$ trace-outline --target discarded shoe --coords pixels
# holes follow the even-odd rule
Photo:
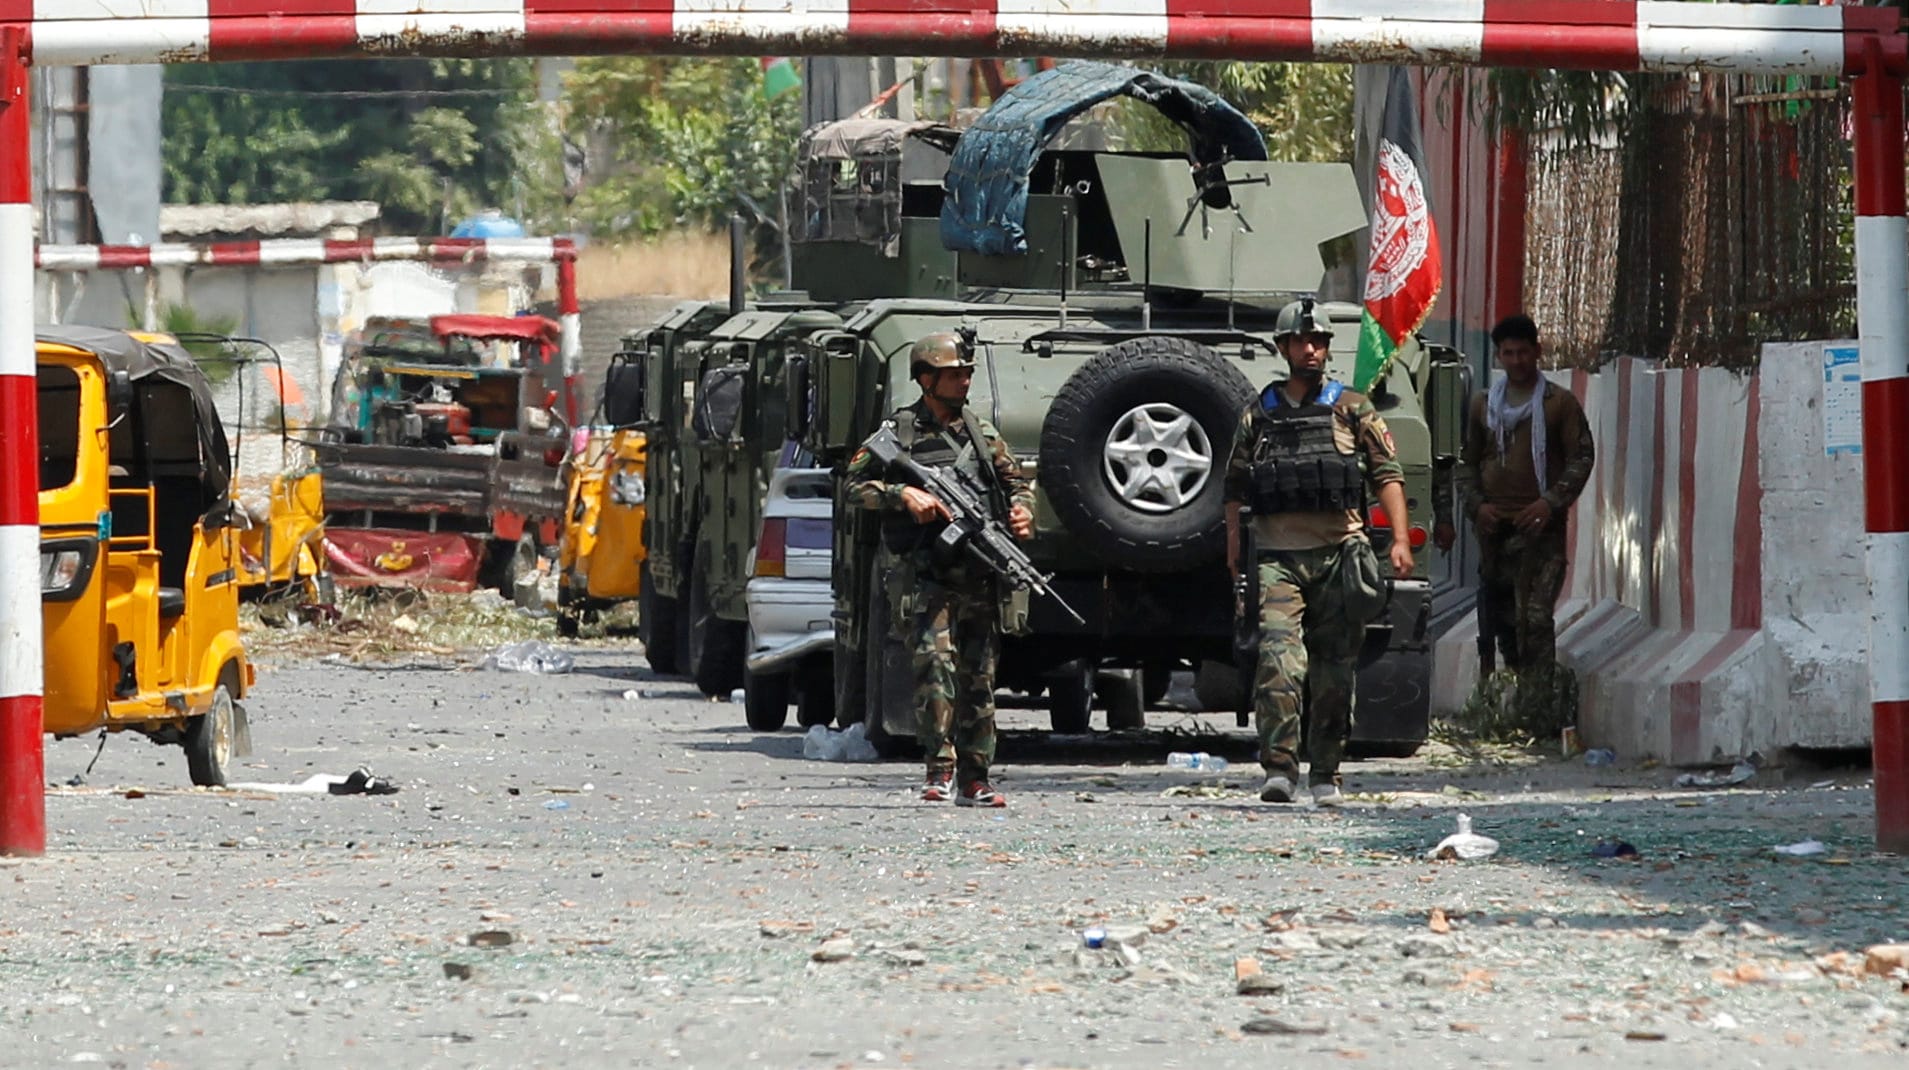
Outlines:
[[[333,795],[350,795],[355,794],[384,795],[397,793],[399,788],[386,779],[374,775],[366,768],[360,767],[347,776],[342,782],[329,784],[327,791]]]

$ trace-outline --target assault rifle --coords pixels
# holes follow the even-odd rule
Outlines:
[[[875,459],[891,471],[904,475],[908,481],[937,498],[953,517],[936,537],[937,547],[951,558],[962,551],[1007,582],[1013,590],[1029,590],[1050,598],[1080,625],[1086,622],[1050,585],[1051,577],[1040,572],[988,505],[988,489],[977,485],[973,477],[958,469],[939,469],[922,466],[907,454],[891,427],[885,425],[863,444]]]

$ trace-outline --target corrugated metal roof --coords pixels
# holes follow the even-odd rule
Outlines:
[[[247,205],[162,205],[160,212],[160,229],[166,238],[194,238],[221,235],[316,237],[340,227],[361,227],[378,219],[381,213],[381,205],[371,201],[303,202]]]

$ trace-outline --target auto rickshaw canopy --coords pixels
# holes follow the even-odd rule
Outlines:
[[[116,421],[123,415],[130,418],[137,450],[166,462],[181,463],[192,459],[182,456],[188,443],[196,452],[201,512],[227,496],[231,480],[231,457],[224,428],[213,401],[210,382],[189,353],[175,342],[142,341],[123,331],[74,325],[37,325],[36,341],[92,354],[99,359],[108,378],[111,415]],[[190,400],[190,405],[178,405],[181,390]],[[116,458],[115,463],[123,464],[132,458]],[[128,475],[151,475],[130,471]]]

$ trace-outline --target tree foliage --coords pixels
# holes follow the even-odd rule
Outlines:
[[[536,139],[531,61],[513,58],[247,63],[168,67],[163,108],[165,197],[175,203],[266,203],[286,201],[367,199],[381,202],[387,225],[399,230],[438,231],[478,206],[508,203],[523,146]]]
[[[748,58],[678,59],[655,57],[604,57],[581,60],[566,82],[564,130],[574,141],[603,148],[604,159],[590,161],[591,183],[578,195],[573,209],[579,221],[600,234],[650,234],[683,226],[714,227],[752,201],[768,213],[790,172],[801,127],[800,94],[787,94],[771,100],[762,95],[760,64]]]
[[[1264,135],[1271,160],[1292,162],[1350,162],[1353,157],[1353,69],[1346,64],[1266,63],[1235,61],[1178,61],[1165,63],[1158,68],[1162,73],[1207,87],[1241,110]],[[1131,102],[1121,110],[1118,125],[1128,148],[1141,151],[1184,151],[1187,139],[1180,129],[1147,105]]]

